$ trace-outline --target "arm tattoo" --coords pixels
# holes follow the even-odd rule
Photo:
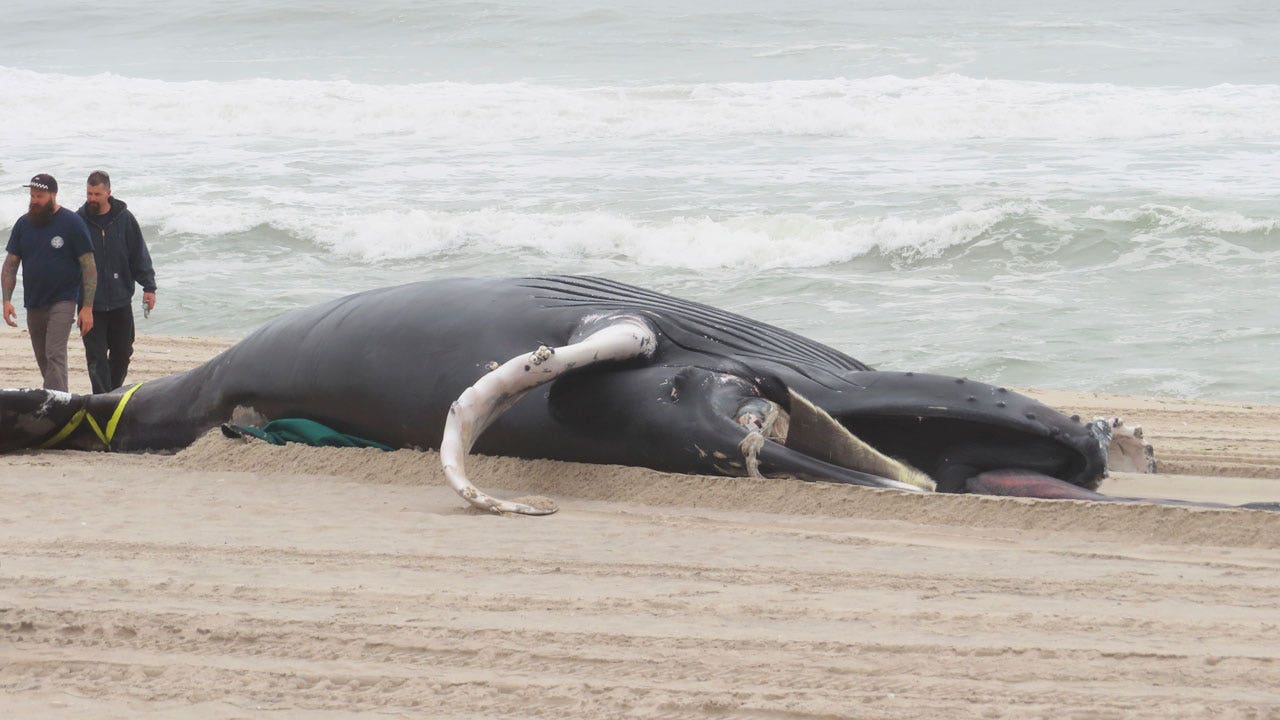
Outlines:
[[[3,267],[0,271],[0,286],[2,289],[3,301],[7,302],[11,301],[16,286],[17,272],[19,266],[20,260],[19,256],[9,253],[4,260]]]
[[[82,307],[92,307],[96,293],[97,279],[97,271],[93,253],[85,253],[79,257],[79,262],[82,272]]]

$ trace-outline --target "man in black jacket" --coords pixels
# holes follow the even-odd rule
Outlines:
[[[132,301],[136,283],[143,287],[143,305],[148,314],[155,305],[156,284],[152,261],[138,223],[124,202],[112,196],[110,178],[106,172],[99,170],[90,174],[87,181],[87,202],[77,211],[88,226],[93,243],[98,275],[98,287],[93,306],[93,329],[83,336],[89,376],[94,394],[108,392],[122,386],[127,373],[135,337]]]

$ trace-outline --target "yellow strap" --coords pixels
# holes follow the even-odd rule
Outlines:
[[[87,414],[86,417],[91,428],[102,442],[104,445],[109,446],[110,441],[108,436],[104,434],[104,432],[91,414]]]
[[[86,416],[86,412],[85,408],[80,408],[60,431],[40,445],[40,449],[46,449],[52,447],[62,441],[77,429]]]
[[[78,427],[82,420],[87,419],[91,428],[104,445],[109,447],[126,405],[133,394],[140,388],[143,383],[138,383],[125,392],[117,404],[104,432],[93,416],[83,408],[79,410],[62,430],[43,444],[40,448],[49,448],[62,441]]]
[[[125,406],[133,394],[144,384],[140,382],[132,387],[124,393],[116,407],[108,423],[106,434],[104,441],[108,446],[113,437]]]

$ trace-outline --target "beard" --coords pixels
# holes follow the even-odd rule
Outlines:
[[[87,201],[86,206],[89,212],[93,214],[101,214],[102,208],[102,204],[96,201]]]
[[[54,202],[51,200],[44,204],[41,204],[33,202],[29,204],[29,210],[28,217],[30,222],[37,227],[42,227],[46,225],[51,221],[54,214]]]

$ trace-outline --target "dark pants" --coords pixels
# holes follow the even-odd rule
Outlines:
[[[107,311],[94,311],[94,326],[83,338],[89,375],[93,393],[105,393],[122,386],[127,373],[135,339],[134,319],[131,306],[127,306]]]

